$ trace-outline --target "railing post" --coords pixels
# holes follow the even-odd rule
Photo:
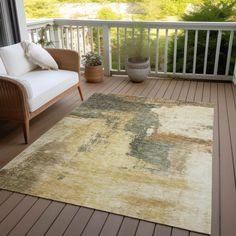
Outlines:
[[[104,58],[104,75],[106,76],[110,76],[111,74],[111,53],[110,36],[110,27],[107,25],[103,25],[103,42]]]
[[[235,63],[234,71],[233,78],[233,82],[236,86],[236,61]]]

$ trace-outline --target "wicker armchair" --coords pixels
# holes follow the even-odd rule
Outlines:
[[[28,102],[28,96],[26,90],[23,85],[16,80],[8,77],[0,76],[0,120],[7,120],[16,121],[22,123],[23,130],[24,134],[25,143],[27,144],[29,142],[30,138],[29,124],[30,120],[61,99],[72,92],[76,89],[78,89],[81,98],[83,101],[83,97],[80,85],[79,83],[71,87],[42,106],[36,110],[32,112],[29,111]],[[47,50],[55,60],[61,70],[65,70],[77,72],[79,77],[80,65],[80,58],[78,53],[74,51],[61,49],[47,49]]]

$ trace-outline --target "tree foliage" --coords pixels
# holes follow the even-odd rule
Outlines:
[[[201,21],[216,22],[235,21],[236,19],[236,13],[235,8],[236,0],[222,0],[218,1],[218,0],[213,1],[209,0],[206,0],[201,3],[194,6],[193,5],[193,10],[187,13],[183,14],[182,19],[185,21]]]
[[[59,11],[58,4],[57,0],[25,0],[24,3],[25,7],[25,11],[27,18],[31,19],[32,18],[51,18],[60,16]]]
[[[136,12],[137,10],[138,14],[134,15],[134,19],[143,20],[155,20],[164,19],[168,16],[176,16],[177,18],[181,16],[185,13],[186,9],[190,4],[195,4],[200,3],[204,0],[164,0],[160,1],[154,0],[142,0],[136,4]]]
[[[121,20],[122,18],[122,16],[116,13],[109,7],[104,7],[100,9],[97,14],[97,18],[103,20]]]

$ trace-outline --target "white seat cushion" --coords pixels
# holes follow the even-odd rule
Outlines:
[[[78,74],[77,72],[62,70],[55,71],[49,70],[35,70],[17,78],[17,81],[21,83],[26,89],[28,96],[28,102],[30,113],[36,110],[60,94],[79,82]]]
[[[3,75],[7,74],[5,67],[1,58],[0,59],[0,74],[5,74]]]
[[[20,76],[33,70],[37,67],[37,66],[29,61],[25,55],[25,53],[21,43],[17,43],[19,44],[16,44],[0,48],[0,56],[5,66],[6,71],[8,75],[13,76]]]

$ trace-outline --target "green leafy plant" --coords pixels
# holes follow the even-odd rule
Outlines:
[[[47,31],[50,29],[51,25],[47,24],[46,26],[41,28],[38,33],[39,39],[37,42],[37,44],[39,44],[43,47],[45,47],[54,46],[53,42],[48,40],[47,37]],[[56,29],[55,25],[54,27],[53,25],[54,29]]]
[[[129,32],[127,39],[121,49],[122,53],[126,58],[130,58],[143,59],[148,57],[148,44],[146,29],[142,28],[136,28],[139,26],[135,26],[135,32]]]
[[[101,57],[97,54],[93,52],[88,52],[87,54],[82,56],[82,62],[84,66],[88,67],[93,66],[97,66],[102,65],[102,61]]]

